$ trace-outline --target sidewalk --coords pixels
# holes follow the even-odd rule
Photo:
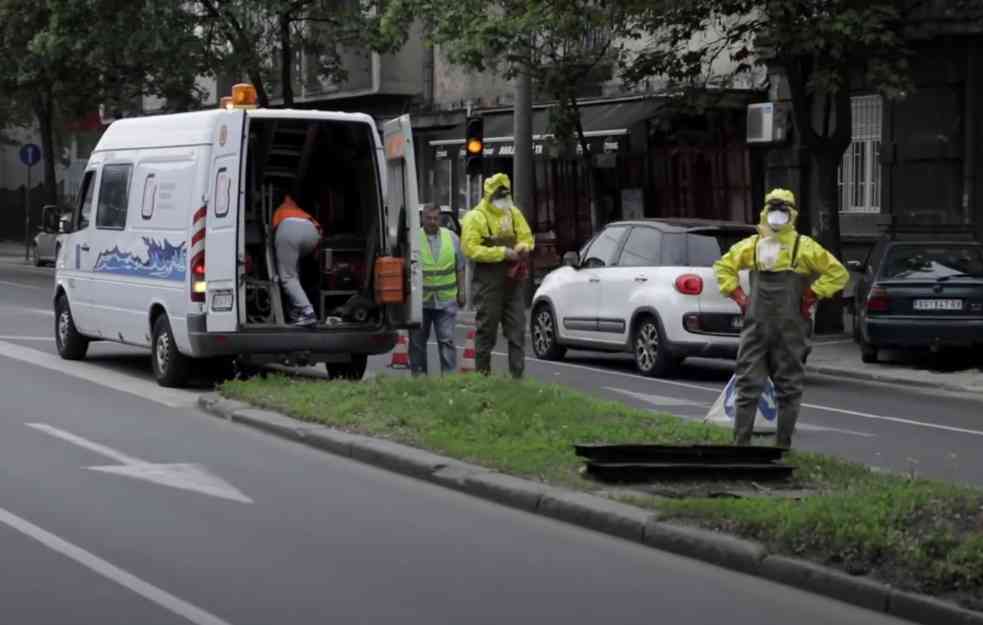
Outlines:
[[[881,362],[872,364],[862,363],[859,347],[849,334],[816,336],[806,368],[809,373],[826,375],[844,379],[882,382],[957,392],[983,394],[983,360],[971,365],[963,363],[957,368],[938,370],[930,368],[931,357],[926,353],[910,353],[885,350],[880,355]],[[457,323],[467,326],[475,326],[475,315],[473,311],[459,311]],[[526,333],[528,341],[529,332],[527,327]],[[528,309],[525,318],[529,319]]]

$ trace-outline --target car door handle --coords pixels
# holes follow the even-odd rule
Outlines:
[[[600,282],[600,278],[596,277],[591,277],[590,279],[589,277],[589,282],[594,283]]]
[[[88,244],[83,244],[80,246],[80,250],[83,251],[87,252],[91,249],[90,248]]]
[[[645,276],[636,276],[634,279],[635,282],[647,282],[648,278]]]

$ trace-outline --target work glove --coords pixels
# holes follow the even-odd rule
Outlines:
[[[817,303],[818,298],[811,288],[807,288],[803,296],[801,304],[801,314],[806,321],[810,320],[813,306]]]
[[[741,310],[742,315],[746,315],[749,304],[748,298],[742,287],[739,286],[728,296],[737,303]]]
[[[519,260],[519,255],[513,248],[505,247],[505,260],[513,262]]]

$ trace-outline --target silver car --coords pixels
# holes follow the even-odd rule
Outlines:
[[[34,238],[30,251],[30,260],[36,266],[47,264],[54,265],[56,261],[60,248],[62,237],[71,218],[71,213],[58,214],[56,207],[46,205],[43,210],[42,229]]]

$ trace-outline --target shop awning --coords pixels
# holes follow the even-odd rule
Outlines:
[[[664,103],[663,99],[651,98],[580,105],[581,119],[586,137],[597,137],[625,135],[632,126],[659,113]],[[484,137],[486,143],[509,143],[513,141],[513,131],[514,115],[512,110],[484,114]],[[533,112],[532,130],[534,141],[541,141],[548,137],[549,129],[549,108],[537,108]],[[428,142],[432,146],[464,144],[464,129],[463,124],[459,128],[432,135]]]

